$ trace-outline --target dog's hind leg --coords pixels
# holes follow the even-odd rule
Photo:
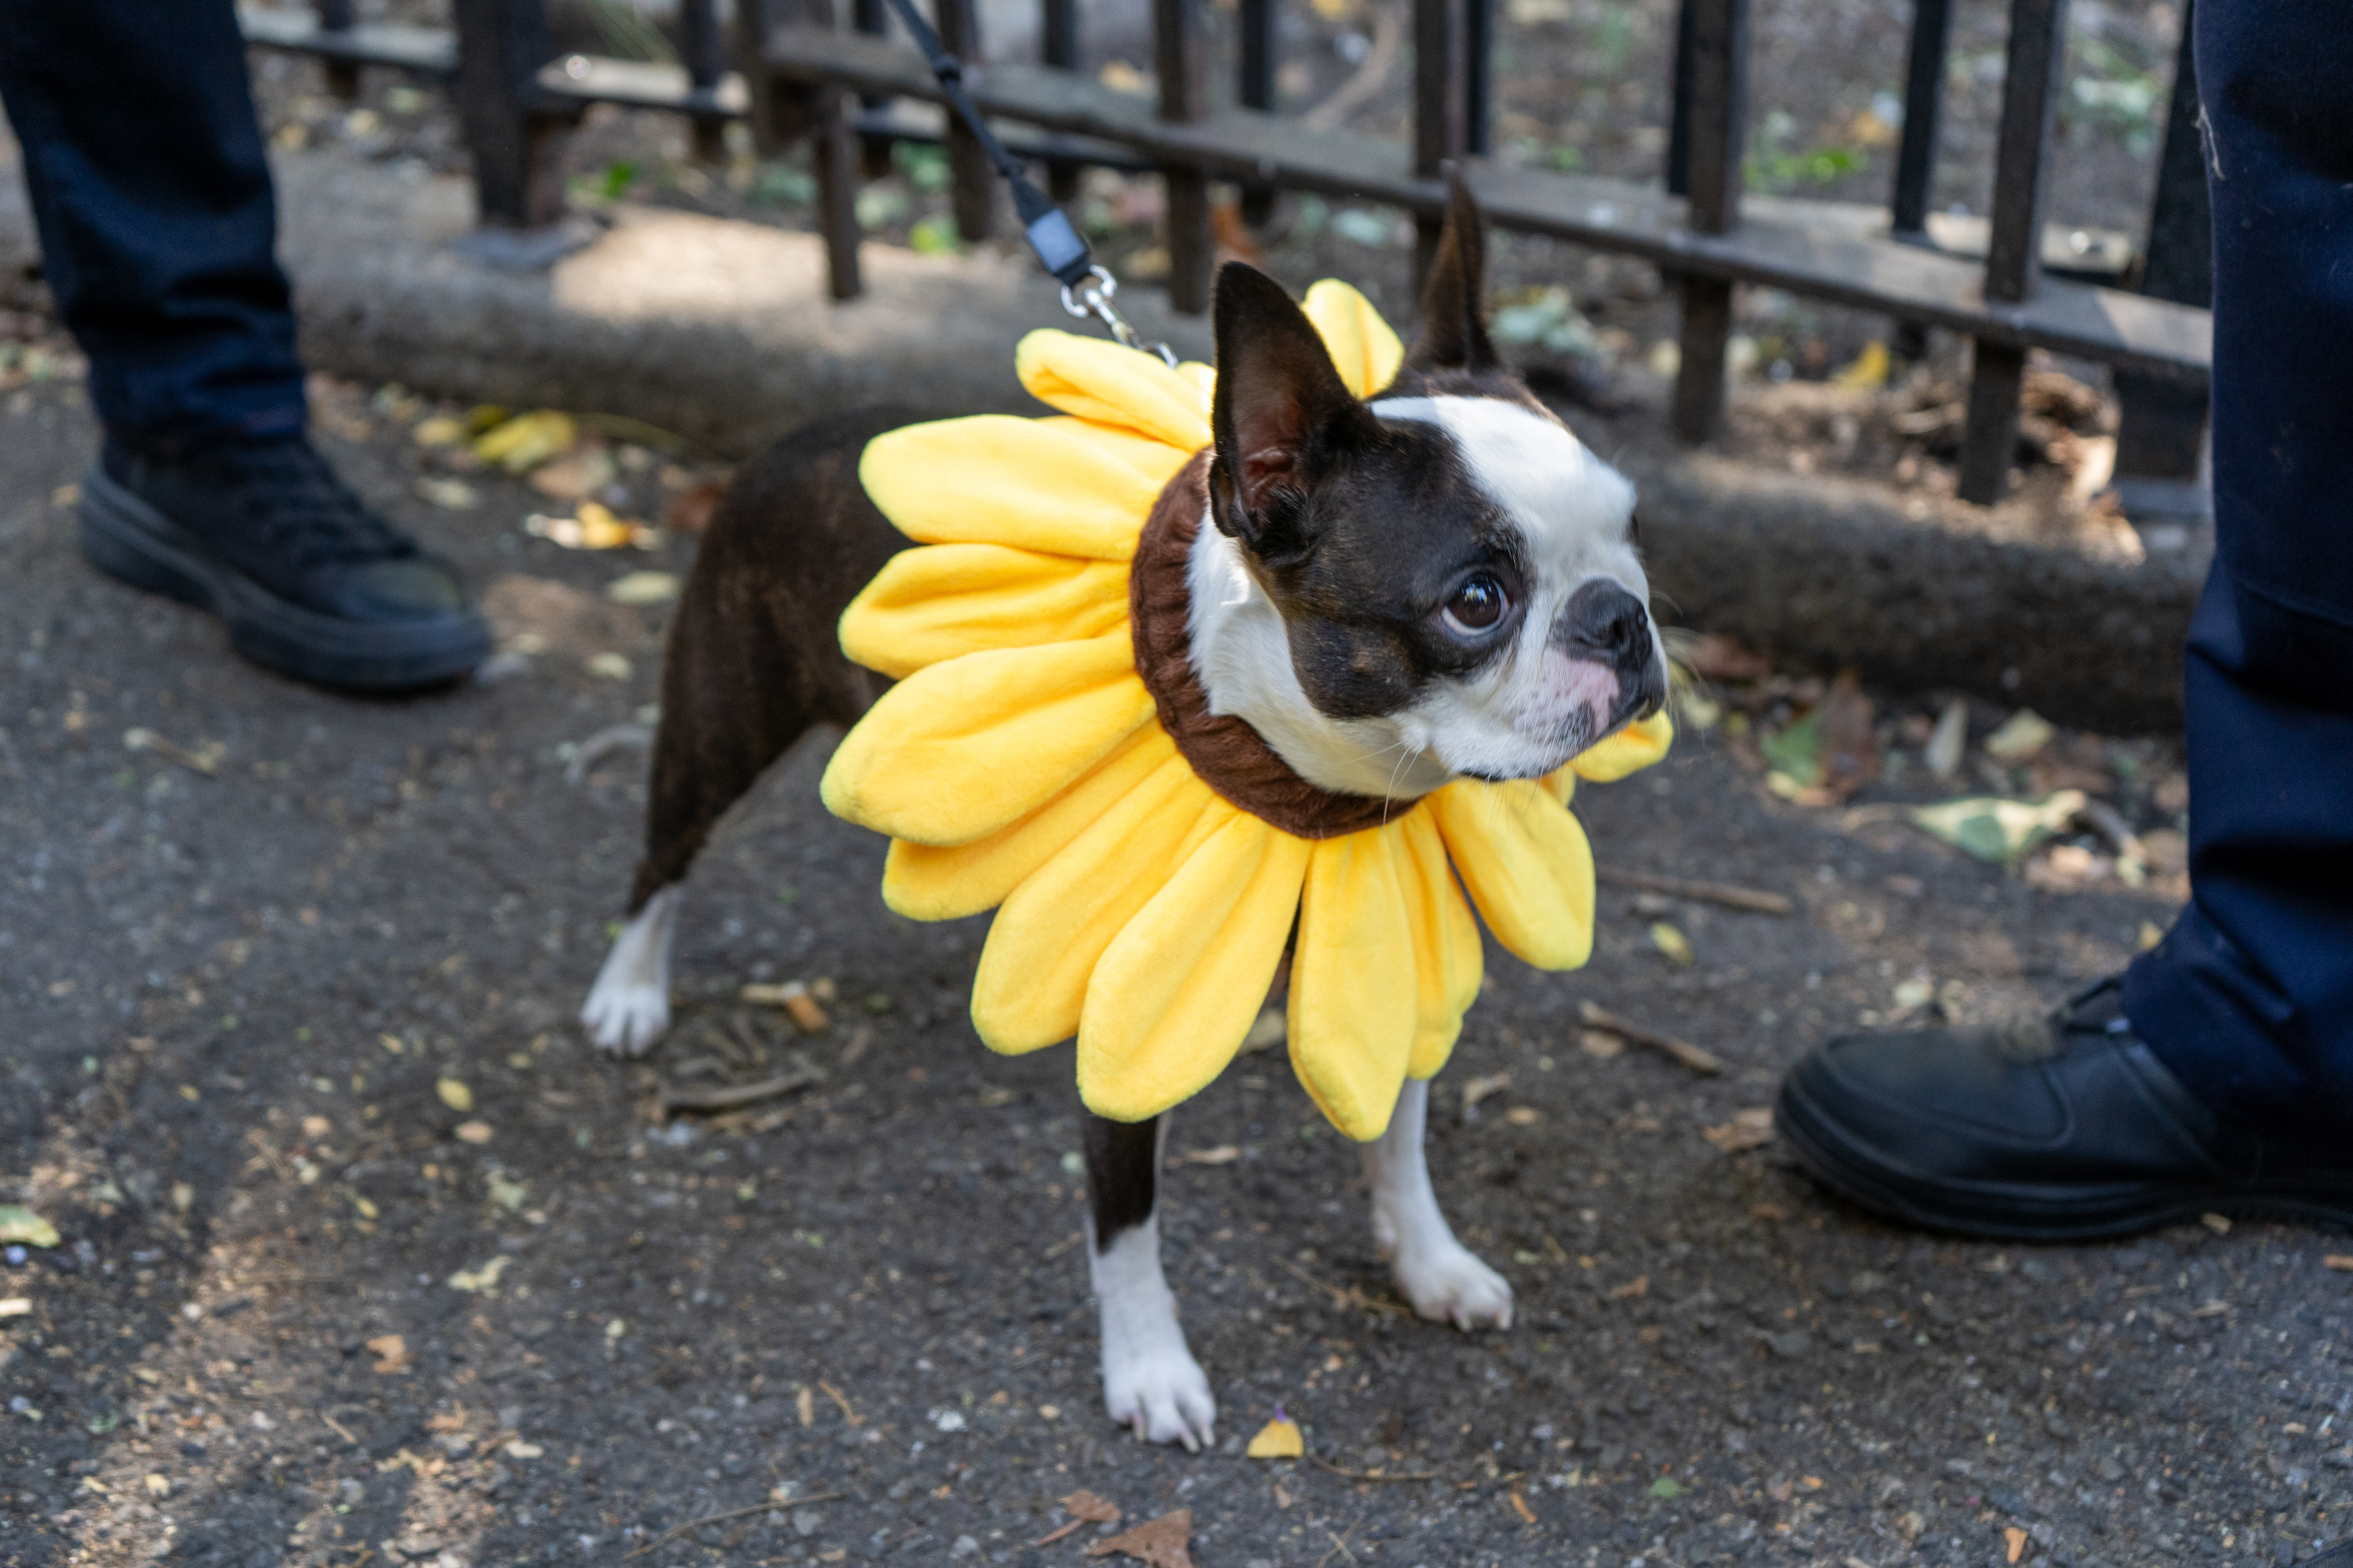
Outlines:
[[[1107,1410],[1113,1419],[1153,1442],[1179,1442],[1194,1452],[1214,1441],[1215,1404],[1206,1376],[1187,1345],[1161,1264],[1155,1194],[1166,1128],[1165,1117],[1131,1124],[1113,1121],[1086,1113],[1083,1137],[1089,1183],[1089,1251],[1092,1280],[1099,1303],[1103,1386]]]
[[[714,510],[672,619],[665,649],[661,721],[654,750],[644,857],[638,868],[625,927],[583,1006],[581,1019],[599,1047],[630,1056],[644,1052],[667,1029],[670,952],[684,877],[720,818],[795,742],[817,723],[852,724],[879,690],[880,681],[842,657],[835,627],[845,605],[905,542],[874,506],[857,480],[859,458],[871,437],[909,421],[905,411],[875,409],[820,421],[777,443],[744,467]]]
[[[1373,1226],[1378,1248],[1391,1262],[1393,1277],[1399,1290],[1421,1316],[1468,1329],[1482,1326],[1510,1327],[1513,1296],[1507,1281],[1459,1243],[1439,1207],[1428,1171],[1424,1147],[1429,1096],[1428,1081],[1409,1079],[1405,1084],[1383,1137],[1362,1147],[1366,1173],[1371,1192]]]

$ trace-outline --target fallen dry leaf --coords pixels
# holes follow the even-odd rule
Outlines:
[[[502,1451],[511,1457],[520,1459],[529,1459],[543,1457],[545,1450],[542,1446],[528,1442],[521,1438],[513,1438],[502,1446]]]
[[[438,1096],[448,1108],[461,1114],[471,1111],[474,1106],[473,1095],[469,1086],[462,1081],[455,1079],[444,1077],[437,1080],[436,1088]]]
[[[1505,1110],[1504,1119],[1507,1123],[1514,1126],[1531,1126],[1542,1121],[1542,1112],[1534,1107],[1515,1106]]]
[[[1505,1072],[1488,1075],[1475,1076],[1467,1080],[1462,1087],[1462,1114],[1468,1121],[1481,1101],[1508,1088],[1511,1083],[1511,1074]]]
[[[160,1498],[168,1496],[172,1489],[170,1479],[159,1473],[148,1473],[144,1479],[144,1486],[150,1495]]]
[[[1703,1129],[1702,1136],[1726,1154],[1732,1154],[1760,1147],[1773,1140],[1775,1133],[1772,1110],[1768,1106],[1742,1110],[1729,1121],[1719,1126]]]
[[[1823,765],[1821,786],[1835,800],[1843,800],[1878,779],[1882,766],[1874,731],[1875,712],[1871,700],[1862,692],[1857,672],[1847,668],[1835,679],[1824,700],[1821,733]]]
[[[707,481],[694,486],[674,498],[664,510],[661,525],[667,530],[699,536],[708,526],[712,512],[724,487],[715,481]]]
[[[33,1310],[33,1304],[28,1298],[12,1297],[0,1300],[0,1319],[29,1315]]]
[[[2325,1255],[2323,1261],[2324,1267],[2329,1270],[2344,1272],[2353,1272],[2353,1255]]]
[[[1995,760],[2005,763],[2019,763],[2037,755],[2056,735],[2056,727],[2030,709],[2021,709],[1989,734],[1982,743],[1983,750]]]
[[[577,427],[568,415],[557,411],[541,410],[519,415],[500,424],[478,437],[473,444],[474,456],[485,463],[496,463],[511,474],[522,474],[570,448],[577,438]]]
[[[1251,1458],[1296,1458],[1303,1456],[1303,1441],[1300,1427],[1278,1408],[1277,1415],[1271,1420],[1250,1440],[1245,1455]]]
[[[511,1258],[502,1253],[476,1268],[460,1270],[450,1276],[447,1283],[452,1289],[466,1292],[476,1293],[493,1290]]]
[[[1653,946],[1662,954],[1673,968],[1688,968],[1694,963],[1694,954],[1689,940],[1678,928],[1668,921],[1654,921],[1648,930]]]
[[[461,1411],[438,1413],[427,1417],[425,1424],[429,1430],[439,1433],[454,1433],[463,1430],[467,1424],[467,1415]]]
[[[681,590],[681,581],[675,574],[658,571],[639,571],[628,574],[608,584],[605,595],[615,603],[630,605],[649,605],[666,603],[677,597]]]
[[[1148,1568],[1193,1568],[1188,1550],[1191,1521],[1189,1510],[1180,1510],[1092,1544],[1087,1550],[1091,1558],[1122,1553],[1146,1564]]]
[[[1526,1501],[1520,1489],[1514,1485],[1509,1495],[1509,1500],[1513,1508],[1527,1524],[1536,1523],[1535,1515]]]
[[[1616,1035],[1597,1029],[1581,1030],[1579,1037],[1579,1047],[1584,1053],[1599,1059],[1612,1059],[1621,1055],[1624,1049],[1624,1041]]]
[[[2005,1560],[2007,1563],[2015,1564],[2021,1561],[2029,1536],[2028,1531],[2021,1528],[2012,1526],[2004,1528],[2003,1534],[2007,1544]]]
[[[403,1335],[388,1334],[371,1338],[365,1342],[365,1347],[375,1359],[374,1369],[378,1374],[389,1374],[406,1372],[408,1368],[408,1354]]]
[[[45,1248],[57,1247],[61,1237],[54,1226],[31,1210],[15,1205],[0,1205],[0,1244],[25,1245]]]
[[[1651,1280],[1645,1274],[1609,1290],[1609,1295],[1613,1300],[1639,1299],[1648,1295]]]
[[[459,1125],[454,1131],[456,1137],[470,1144],[480,1145],[487,1144],[492,1140],[493,1131],[490,1125],[479,1120],[471,1120]]]
[[[1080,1489],[1060,1500],[1062,1508],[1079,1521],[1096,1523],[1117,1523],[1123,1516],[1118,1506],[1089,1490]]]
[[[1171,1162],[1171,1165],[1187,1165],[1219,1166],[1234,1163],[1241,1157],[1241,1152],[1238,1146],[1228,1144],[1189,1151],[1177,1156]]]
[[[1748,1212],[1751,1218],[1772,1223],[1784,1223],[1789,1218],[1787,1209],[1778,1204],[1759,1203],[1752,1205]]]
[[[1711,634],[1698,638],[1685,653],[1682,661],[1697,675],[1711,681],[1734,682],[1761,680],[1772,673],[1769,660],[1726,637]]]

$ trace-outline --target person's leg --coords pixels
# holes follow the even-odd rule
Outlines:
[[[2217,556],[2190,634],[2186,688],[2193,900],[2164,941],[2126,975],[2123,1004],[2137,1030],[2196,1097],[2230,1117],[2271,1120],[2316,1113],[2353,1139],[2353,29],[2337,0],[2204,5],[2195,14],[2215,233],[2214,472]]]
[[[452,571],[388,527],[346,489],[305,438],[305,389],[287,281],[274,260],[274,200],[231,0],[0,0],[0,94],[18,137],[49,283],[63,317],[90,361],[92,398],[107,433],[102,455],[81,486],[81,544],[88,560],[111,576],[218,613],[239,654],[302,679],[340,687],[391,691],[437,683],[469,671],[488,653],[489,635]]]
[[[2353,426],[2353,37],[2339,0],[2277,0],[2260,5],[2210,0],[2195,12],[2215,237],[2214,466],[2219,552],[2191,629],[2185,689],[2190,770],[2193,901],[2158,948],[2044,1019],[1834,1038],[1792,1068],[1776,1107],[1779,1127],[1819,1178],[1863,1204],[1913,1223],[1978,1234],[2052,1239],[2119,1234],[2218,1208],[2353,1222],[2353,482],[2343,452]]]
[[[287,282],[274,260],[275,212],[262,139],[248,89],[244,47],[229,0],[0,0],[0,94],[23,149],[26,182],[43,247],[46,276],[63,318],[90,360],[92,402],[112,433],[144,445],[182,444],[222,435],[290,435],[304,426],[304,395]]]

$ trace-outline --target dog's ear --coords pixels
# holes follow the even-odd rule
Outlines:
[[[1209,476],[1210,511],[1216,525],[1271,567],[1296,564],[1313,543],[1304,534],[1307,493],[1337,457],[1379,434],[1377,420],[1342,382],[1318,331],[1279,284],[1248,265],[1229,261],[1218,274],[1212,306],[1218,372],[1211,415],[1216,454]]]
[[[1424,372],[1450,370],[1486,371],[1499,363],[1486,330],[1483,259],[1484,218],[1466,182],[1457,170],[1450,174],[1449,205],[1436,256],[1420,300],[1420,327],[1405,361],[1405,369]]]

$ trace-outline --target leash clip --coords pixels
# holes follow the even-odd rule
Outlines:
[[[1090,267],[1087,276],[1075,286],[1063,284],[1060,292],[1061,305],[1069,315],[1083,320],[1092,317],[1103,322],[1118,343],[1134,350],[1156,353],[1169,368],[1176,369],[1179,362],[1176,353],[1166,342],[1145,342],[1112,302],[1117,291],[1116,279],[1100,264]]]

